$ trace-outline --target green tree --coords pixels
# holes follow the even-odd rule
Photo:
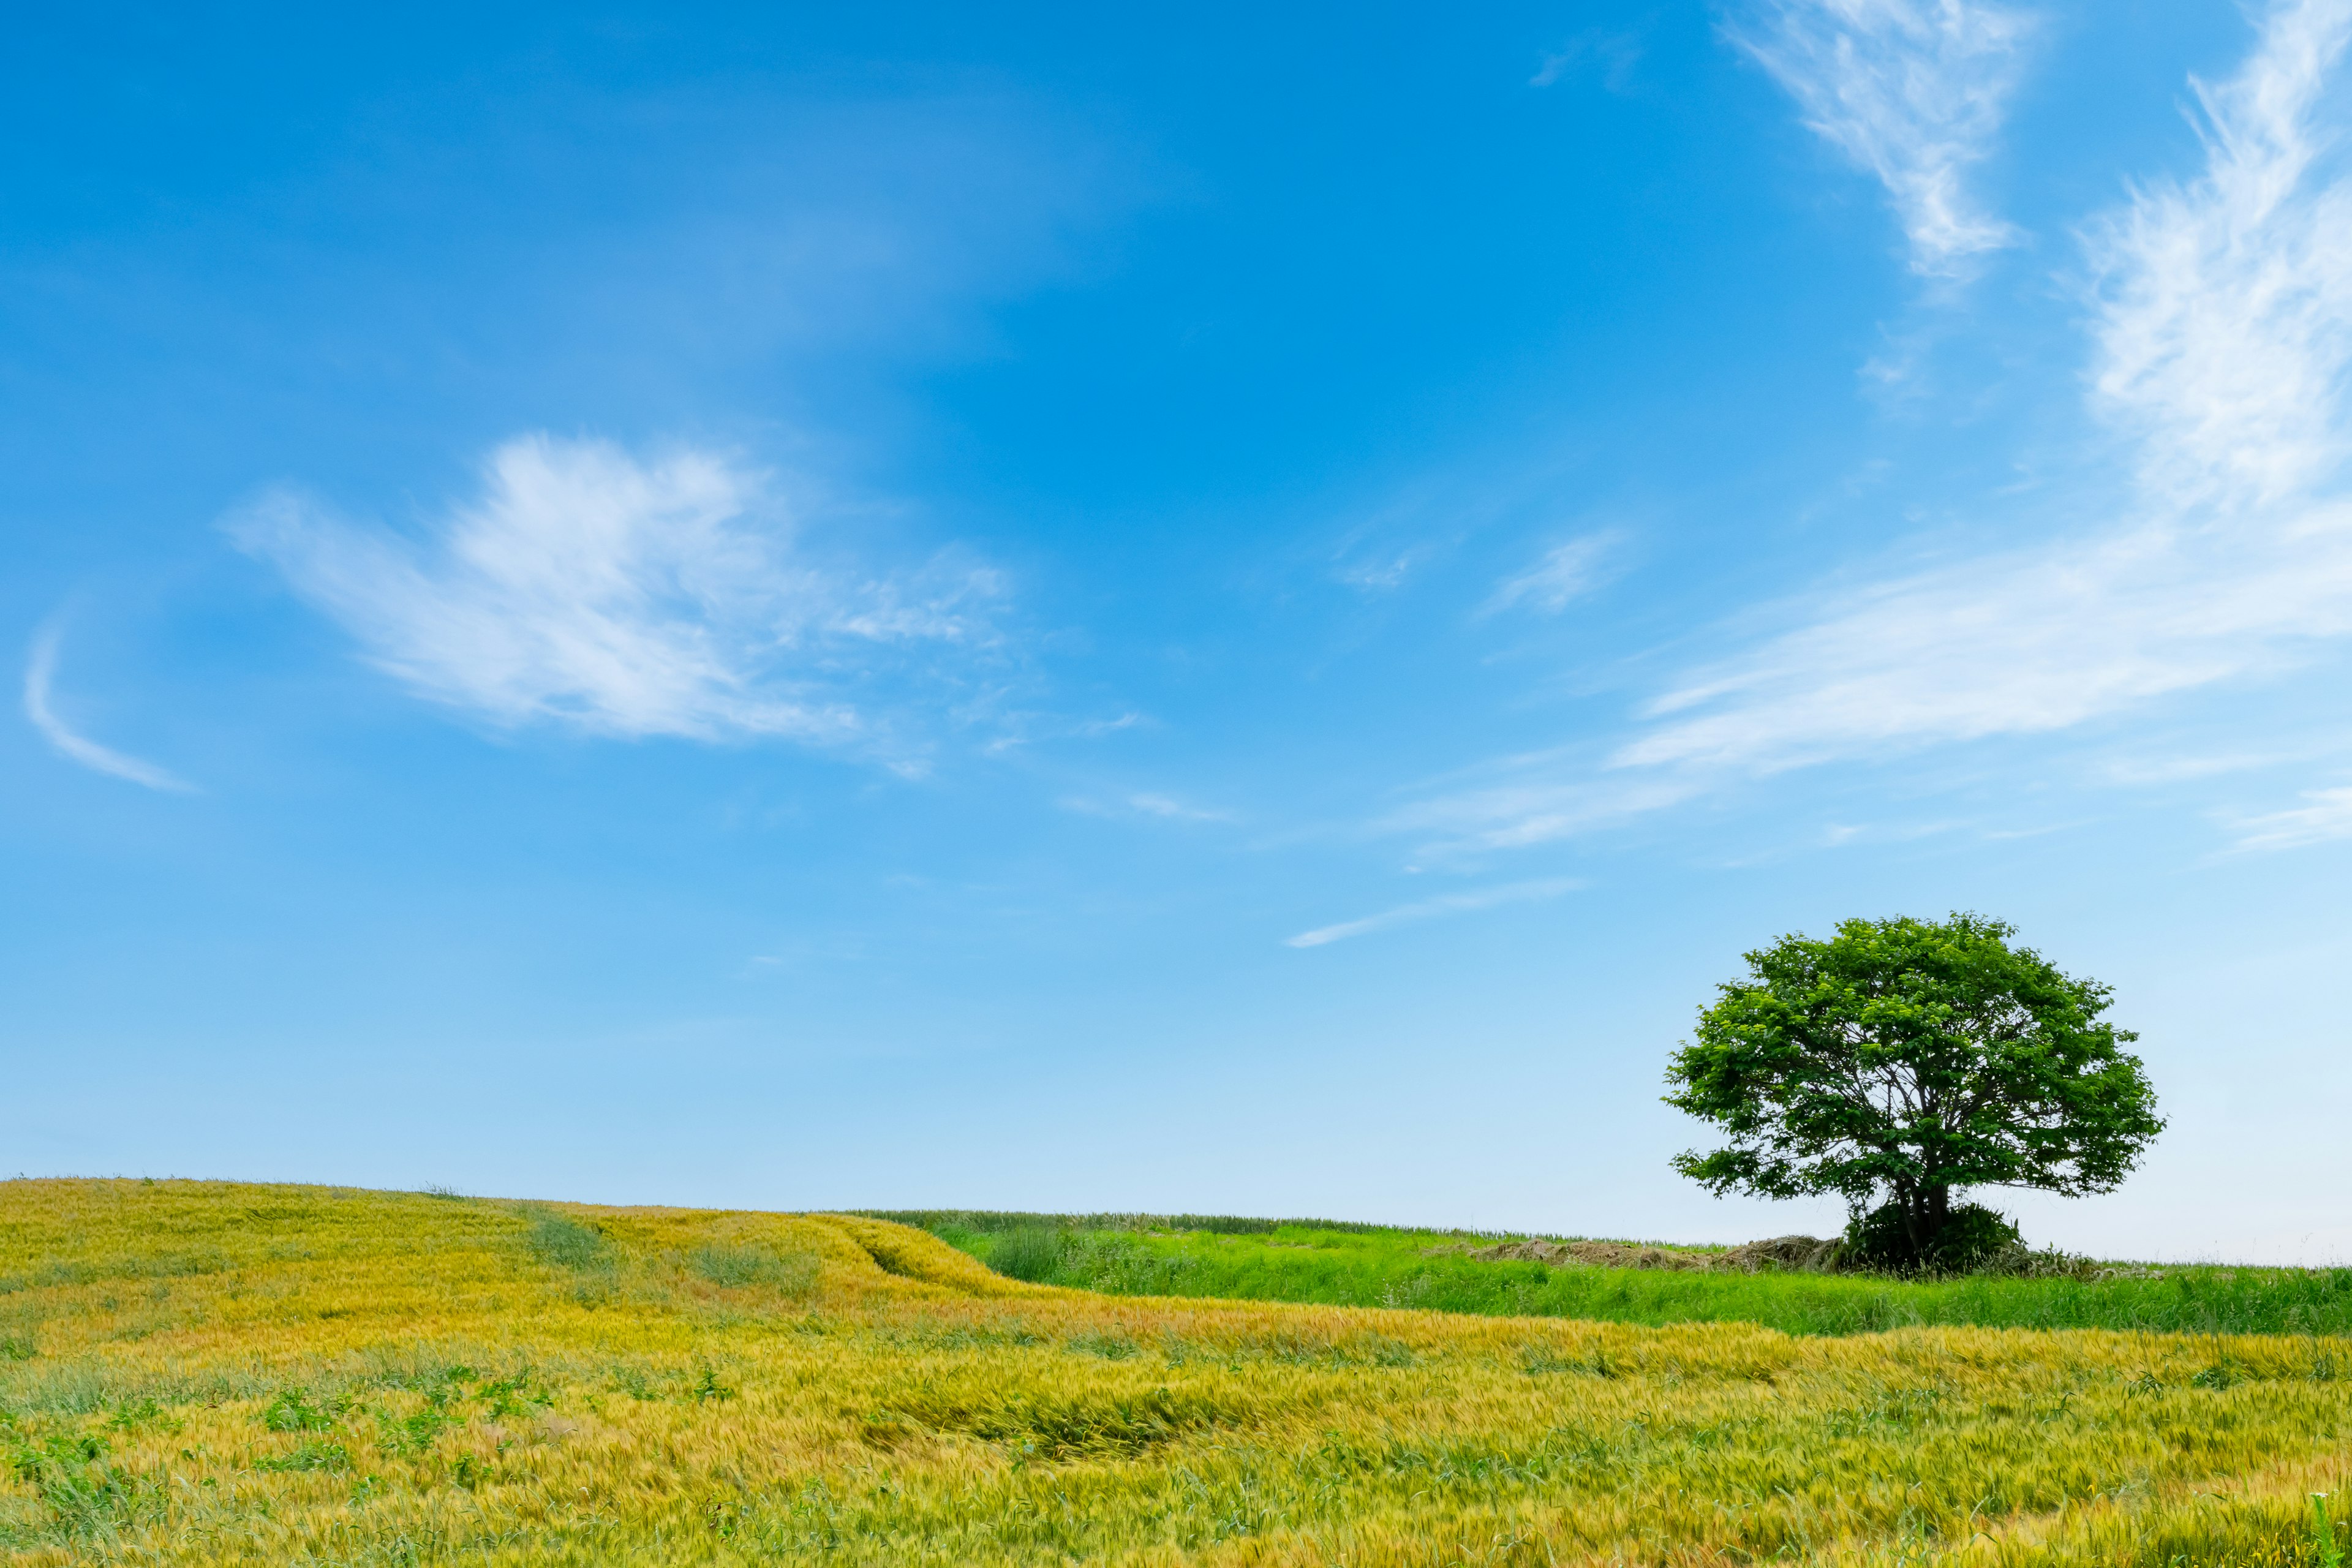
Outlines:
[[[1953,1220],[1953,1194],[1983,1185],[2038,1189],[2072,1196],[2112,1191],[2163,1126],[2139,1059],[2123,1047],[2137,1037],[2103,1021],[2111,988],[2064,974],[2032,950],[2010,945],[2013,926],[1958,912],[1946,921],[1847,920],[1827,942],[1793,934],[1745,955],[1748,974],[1724,985],[1669,1065],[1667,1102],[1721,1129],[1726,1146],[1676,1156],[1675,1167],[1718,1194],[1737,1191],[1774,1198],[1838,1193],[1858,1215],[1875,1198],[1895,1212],[1912,1261],[1933,1257],[1936,1238]]]

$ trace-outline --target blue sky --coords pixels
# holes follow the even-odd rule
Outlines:
[[[26,1172],[245,1175],[654,1203],[1214,1209],[1727,1239],[1837,1224],[1835,1209],[1711,1200],[1666,1169],[1698,1131],[1658,1103],[1664,1059],[1744,948],[1852,914],[1996,912],[2064,967],[2114,983],[2173,1122],[2143,1173],[2105,1199],[2012,1202],[2037,1238],[2151,1257],[2352,1256],[2337,1110],[2351,1090],[2352,189],[2344,155],[2352,0],[2048,8],[1968,0],[1739,0],[1736,5],[1139,10],[935,6],[83,12],[42,19],[0,69],[0,631],[21,662],[19,721],[0,729],[0,1163]]]

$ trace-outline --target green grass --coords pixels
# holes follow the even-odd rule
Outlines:
[[[807,1253],[781,1253],[767,1246],[711,1243],[696,1247],[689,1255],[690,1266],[698,1277],[725,1289],[763,1285],[789,1296],[803,1295],[814,1287],[818,1271],[817,1258]]]
[[[2287,1334],[2352,1334],[2352,1270],[2167,1265],[2152,1278],[2016,1278],[1969,1276],[1936,1279],[1791,1273],[1730,1274],[1548,1266],[1529,1261],[1479,1261],[1443,1251],[1485,1239],[1466,1233],[1269,1220],[1248,1231],[1225,1219],[1217,1229],[1186,1227],[1182,1216],[1005,1216],[930,1214],[929,1229],[985,1262],[1008,1245],[1023,1248],[1022,1277],[1118,1295],[1213,1298],[1607,1321],[1642,1324],[1745,1321],[1798,1334],[1853,1334],[1918,1325]],[[1034,1236],[1050,1226],[1061,1230],[1059,1258],[1049,1270],[1034,1269]]]
[[[542,1212],[534,1217],[529,1237],[530,1247],[542,1261],[578,1271],[594,1271],[609,1266],[610,1248],[596,1229],[560,1214]]]
[[[953,1231],[976,1236],[1032,1229],[1111,1230],[1160,1230],[1225,1235],[1265,1235],[1283,1229],[1303,1227],[1339,1234],[1376,1235],[1408,1234],[1377,1224],[1315,1218],[1274,1219],[1227,1215],[1162,1215],[1129,1213],[1067,1215],[1010,1211],[935,1210],[892,1211],[846,1210],[842,1212],[903,1225],[941,1235]],[[1409,1233],[1462,1237],[1487,1235],[1482,1232]]]
[[[31,1354],[0,1362],[0,1563],[10,1568],[387,1568],[464,1563],[491,1568],[740,1568],[751,1563],[853,1568],[1465,1568],[1640,1563],[1941,1568],[2336,1568],[2352,1493],[2352,1336],[2056,1332],[1953,1326],[1798,1337],[1736,1323],[1628,1324],[1279,1302],[1137,1299],[1014,1282],[922,1231],[845,1216],[612,1208],[232,1184],[0,1181],[0,1329],[29,1339]],[[1120,1284],[1228,1288],[1212,1267],[1282,1284],[1408,1291],[1416,1279],[1528,1282],[1529,1267],[1421,1256],[1434,1234],[1290,1226],[1162,1233],[1027,1219],[960,1233],[975,1251],[1050,1239],[1051,1262]],[[1869,1280],[1719,1279],[1579,1270],[1603,1288],[1887,1288]]]

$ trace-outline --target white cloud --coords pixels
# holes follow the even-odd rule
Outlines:
[[[1807,125],[1884,184],[1909,243],[1912,267],[1924,275],[1950,278],[1964,272],[1972,258],[2014,242],[2011,227],[1982,209],[1967,186],[1967,174],[1989,153],[2021,67],[2033,20],[2022,12],[1969,0],[1769,0],[1764,16],[1732,34],[1796,99]]]
[[[2097,286],[2090,298],[2088,398],[2116,446],[2082,453],[2081,491],[2107,510],[2104,527],[1828,595],[1794,609],[1789,628],[1687,673],[1642,710],[1647,725],[1613,749],[1601,780],[1575,779],[1558,760],[1509,785],[1432,801],[1391,820],[1453,832],[1444,847],[1474,850],[1559,838],[1691,797],[1730,779],[1835,761],[1876,760],[1927,745],[2064,731],[2178,694],[2276,675],[2308,664],[2352,633],[2352,504],[2343,494],[2352,426],[2352,181],[2322,155],[2330,141],[2322,117],[2352,28],[2352,0],[2293,0],[2264,17],[2256,46],[2231,80],[2198,90],[2206,113],[2204,168],[2192,181],[2147,184],[2088,234]],[[2120,487],[2098,479],[2117,454],[2132,478]]]
[[[2272,851],[2305,847],[2327,841],[2352,838],[2352,785],[2304,793],[2302,798],[2310,805],[2242,819],[2236,825],[2235,848],[2252,851]]]
[[[1284,945],[1302,949],[1316,947],[1400,925],[1494,908],[1507,904],[1548,900],[1579,889],[1585,884],[1573,879],[1545,879],[1508,884],[1413,902],[1367,917],[1307,931],[1286,939]]]
[[[1236,820],[1231,812],[1194,805],[1163,794],[1145,792],[1130,794],[1111,802],[1089,796],[1066,796],[1058,803],[1064,809],[1089,816],[1118,817],[1142,816],[1160,820],[1197,823],[1225,823]]]
[[[156,790],[190,793],[194,787],[159,766],[113,750],[72,731],[54,710],[52,690],[61,635],[60,629],[53,626],[37,636],[31,647],[23,687],[23,706],[26,718],[60,753],[90,769]]]
[[[1421,854],[1440,862],[1562,839],[1612,826],[1686,802],[1701,792],[1701,784],[1685,777],[1658,774],[1599,779],[1559,778],[1557,759],[1537,758],[1505,765],[1497,782],[1447,793],[1394,812],[1376,825],[1382,831],[1430,836]]]
[[[2028,551],[1866,589],[1819,619],[1693,677],[1650,705],[1649,715],[1667,720],[1614,753],[1617,766],[1684,765],[1767,773],[1825,761],[1885,754],[1921,744],[2061,731],[2158,697],[2281,668],[2295,659],[2298,642],[2352,632],[2352,510],[2331,508],[2309,513],[2293,535],[2213,527],[2159,526],[2089,542]]]
[[[717,739],[767,736],[836,743],[866,735],[872,725],[847,693],[886,647],[930,643],[972,647],[988,639],[976,608],[999,590],[992,574],[969,567],[928,583],[864,577],[812,560],[763,478],[717,454],[684,448],[647,462],[604,442],[529,436],[507,441],[488,458],[480,499],[446,513],[418,540],[341,520],[299,491],[278,490],[227,521],[238,544],[277,565],[299,595],[342,623],[377,665],[424,696],[507,725],[550,720],[598,734]]]
[[[1621,94],[1627,92],[1643,53],[1643,41],[1637,32],[1589,29],[1568,41],[1562,47],[1547,55],[1528,85],[1538,88],[1551,88],[1587,66],[1596,68],[1607,90]]]
[[[1371,554],[1350,559],[1333,568],[1336,580],[1370,595],[1395,591],[1436,554],[1440,546],[1433,543],[1420,543],[1399,549],[1378,549]]]
[[[1616,753],[1620,765],[1718,765],[1763,771],[1919,743],[2060,731],[2160,696],[2279,669],[2307,657],[2315,641],[2352,634],[2352,510],[2336,491],[2352,434],[2345,391],[2352,359],[2352,185],[2319,175],[2313,118],[2345,47],[2348,9],[2342,0],[2307,0],[2275,11],[2242,71],[2200,95],[2210,118],[2207,169],[2194,183],[2143,188],[2091,240],[2101,279],[2094,320],[2093,405],[2123,438],[2138,482],[2112,530],[1880,584],[1844,596],[1809,623],[1687,679],[1650,707],[1662,723]]]
[[[2094,237],[2093,253],[2106,279],[2095,387],[2105,412],[2138,442],[2142,483],[2158,504],[2268,510],[2273,521],[2339,475],[2351,443],[2343,376],[2352,359],[2352,186],[2322,156],[2336,137],[2321,119],[2345,50],[2352,10],[2340,0],[2295,0],[2271,12],[2255,51],[2235,78],[2214,88],[2192,82],[2206,115],[2207,171],[2195,184],[2147,188]]]
[[[1230,821],[1232,814],[1191,805],[1162,794],[1139,793],[1129,796],[1127,803],[1129,808],[1144,815],[1163,819],[1202,822]]]
[[[1484,607],[1487,613],[1520,606],[1556,614],[1571,602],[1592,592],[1604,580],[1600,565],[1619,542],[1614,533],[1600,533],[1568,541],[1548,551],[1533,566],[1503,581]]]
[[[2132,787],[2151,786],[2201,780],[2229,773],[2268,767],[2289,759],[2274,753],[2200,753],[2168,756],[2116,758],[2104,763],[2097,772],[2108,783]]]

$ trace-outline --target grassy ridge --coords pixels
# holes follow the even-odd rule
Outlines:
[[[1389,1234],[1395,1228],[1376,1224],[1323,1219],[1274,1219],[1228,1215],[1165,1215],[1128,1213],[1103,1213],[1080,1215],[1010,1211],[937,1210],[866,1210],[853,1213],[940,1234],[990,1235],[1036,1228],[1112,1232],[1166,1231],[1226,1235],[1264,1235],[1281,1230],[1301,1228],[1336,1234]],[[1460,1237],[1485,1234],[1458,1230],[1443,1234]]]
[[[923,1232],[854,1216],[592,1208],[321,1189],[176,1183],[15,1181],[0,1194],[0,1562],[16,1568],[72,1564],[966,1564],[1403,1568],[1406,1564],[1958,1561],[2000,1568],[2312,1563],[2306,1495],[2352,1479],[2352,1340],[1935,1330],[1801,1339],[1741,1323],[1640,1326],[1257,1302],[1120,1299],[1007,1280]]]
[[[2100,1279],[1966,1277],[1931,1280],[1809,1274],[1728,1274],[1554,1267],[1529,1261],[1479,1261],[1459,1255],[1464,1233],[1266,1221],[1258,1231],[1185,1229],[1180,1218],[1111,1224],[1116,1216],[934,1216],[931,1228],[944,1239],[984,1260],[1046,1226],[1059,1233],[1057,1257],[1039,1276],[1048,1282],[1120,1295],[1197,1297],[1650,1323],[1747,1321],[1800,1334],[1844,1334],[1929,1325],[2213,1333],[2352,1334],[2352,1269],[2172,1267]]]

